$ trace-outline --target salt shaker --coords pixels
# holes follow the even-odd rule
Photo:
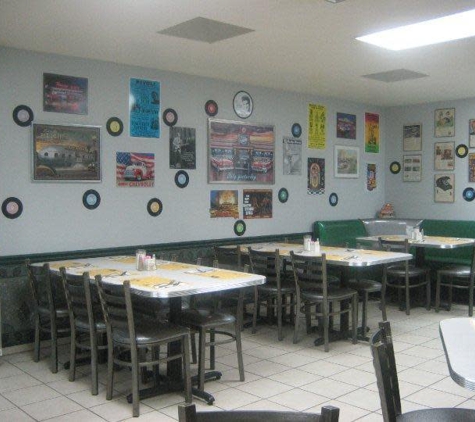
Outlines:
[[[145,259],[146,255],[146,251],[142,249],[138,249],[137,251],[136,249],[136,269],[140,271],[144,270]]]

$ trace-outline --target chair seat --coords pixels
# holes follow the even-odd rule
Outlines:
[[[438,408],[436,409],[426,409],[413,411],[397,416],[396,421],[399,422],[475,422],[475,410],[459,408]]]
[[[355,290],[348,288],[335,288],[329,287],[328,292],[328,300],[330,301],[335,300],[350,299],[357,293]],[[309,289],[307,290],[301,290],[301,295],[303,300],[308,301],[319,301],[323,300],[323,291],[318,289]]]
[[[197,327],[195,328],[204,327],[211,328],[228,324],[235,323],[236,319],[232,314],[227,313],[204,308],[198,309],[187,309],[182,311],[180,317],[180,323],[192,327]]]
[[[381,283],[373,280],[367,279],[362,279],[358,280],[354,279],[350,279],[352,280],[349,280],[348,285],[350,288],[359,292],[368,292],[368,293],[381,291],[382,286]]]
[[[445,276],[456,277],[467,277],[467,279],[470,275],[470,268],[469,266],[457,265],[459,266],[455,266],[445,267],[439,270],[438,269],[438,274]]]
[[[391,276],[404,278],[406,273],[405,266],[400,266],[396,265],[394,266],[389,266],[387,272],[388,276]],[[422,268],[411,265],[409,265],[408,272],[408,274],[410,278],[419,276],[426,275],[429,270],[426,268]]]
[[[55,310],[57,318],[69,318],[69,312],[67,308],[58,308]],[[38,313],[42,316],[48,316],[49,319],[50,312],[48,307],[43,306],[39,306],[38,309]]]
[[[87,319],[83,319],[77,318],[75,321],[76,329],[81,331],[88,332],[90,331],[89,326],[89,322]],[[106,325],[104,321],[97,321],[96,319],[96,330],[99,332],[105,332],[106,330]]]
[[[273,284],[264,284],[258,286],[258,290],[260,294],[267,294],[272,295],[277,293],[277,286]],[[290,294],[295,293],[295,285],[293,281],[291,282],[287,282],[282,281],[281,284],[281,293],[284,294]]]
[[[154,321],[145,323],[142,321],[136,328],[136,339],[138,347],[160,342],[168,342],[181,337],[189,333],[189,329],[178,325],[167,323],[165,324]],[[113,331],[113,339],[114,343],[126,345],[130,345],[130,340],[127,328],[120,329],[116,327]]]

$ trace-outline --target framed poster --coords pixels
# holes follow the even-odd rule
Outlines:
[[[308,142],[307,146],[311,149],[326,149],[326,131],[327,111],[327,107],[323,105],[315,104],[308,104]]]
[[[341,113],[337,113],[336,134],[337,138],[350,139],[356,140],[356,115],[352,114]]]
[[[33,123],[33,146],[32,175],[33,181],[48,182],[101,182],[101,162],[100,158],[101,144],[100,127],[96,126],[41,124]]]
[[[439,171],[454,170],[455,164],[455,142],[436,142],[434,145],[434,170]]]
[[[43,110],[47,112],[53,112],[75,114],[88,115],[88,79],[86,78],[44,73],[43,76]]]
[[[377,165],[374,163],[367,163],[366,166],[366,188],[368,191],[372,191],[376,189],[377,187],[377,171],[376,173]]]
[[[232,218],[237,219],[239,218],[238,199],[238,190],[210,190],[210,218]]]
[[[324,194],[325,190],[325,159],[321,158],[308,158],[307,175],[307,193],[310,195],[320,195]]]
[[[335,177],[340,178],[359,178],[359,147],[335,146],[334,165]]]
[[[170,154],[170,169],[196,169],[196,132],[195,128],[171,127],[169,131]]]
[[[208,183],[270,184],[274,184],[275,144],[274,126],[269,124],[262,124],[215,119],[209,118],[208,123]]]
[[[435,202],[450,203],[454,202],[455,182],[455,175],[451,173],[452,174],[436,174],[434,179],[435,189]]]
[[[379,153],[380,137],[380,121],[379,114],[373,113],[365,113],[365,152],[370,153]]]
[[[403,126],[403,151],[422,151],[422,124],[418,123],[419,124],[411,124]]]
[[[468,160],[469,182],[475,182],[475,153],[469,153],[468,156]]]
[[[403,182],[420,182],[422,179],[422,155],[404,155],[403,160]]]
[[[448,108],[444,109],[436,109],[434,114],[435,124],[435,137],[451,137],[455,136],[455,108]]]
[[[469,122],[469,147],[471,148],[475,148],[475,119],[470,119]]]
[[[283,175],[301,175],[302,167],[302,142],[300,139],[296,139],[288,137],[283,137]]]
[[[243,190],[243,219],[272,218],[272,190],[268,189],[264,189],[260,190],[256,189],[257,190]]]
[[[156,81],[130,78],[129,92],[130,136],[133,137],[156,138],[160,138],[160,82]]]
[[[116,152],[116,185],[119,187],[153,187],[155,173],[154,169],[155,165],[155,153],[149,153],[121,152]]]

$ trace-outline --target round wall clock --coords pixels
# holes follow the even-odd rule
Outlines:
[[[475,198],[475,191],[473,188],[469,187],[463,190],[463,197],[466,201],[470,202],[474,200]]]
[[[87,190],[83,195],[83,204],[86,208],[90,210],[95,209],[100,205],[101,199],[101,198],[98,192],[94,190]]]
[[[117,117],[112,117],[110,118],[109,118],[106,124],[106,126],[108,133],[112,136],[120,136],[123,131],[123,124],[121,120]]]
[[[337,194],[335,193],[331,193],[329,197],[329,202],[331,206],[335,207],[338,203],[338,199],[339,199]]]
[[[156,216],[160,215],[163,209],[163,206],[161,201],[157,198],[151,198],[147,205],[147,210],[150,215],[155,217]]]
[[[401,166],[399,162],[395,161],[390,164],[390,170],[392,174],[398,174],[400,172],[401,168]]]
[[[456,147],[456,153],[457,157],[462,158],[466,157],[468,153],[468,148],[466,145],[462,144],[461,144]]]
[[[22,127],[26,127],[30,125],[34,118],[34,116],[33,112],[31,108],[25,105],[20,105],[14,108],[12,115],[13,115],[13,119],[17,125],[21,126]]]
[[[178,116],[175,110],[171,108],[167,108],[163,113],[163,120],[166,125],[171,127],[175,125],[176,124],[178,120]]]
[[[205,111],[207,115],[212,117],[217,115],[218,111],[218,107],[217,103],[213,100],[208,100],[205,104]]]
[[[188,185],[189,181],[189,176],[187,172],[183,170],[181,170],[177,172],[175,176],[175,182],[177,186],[181,188],[185,188]]]
[[[253,102],[252,98],[248,92],[244,91],[240,91],[235,94],[233,101],[233,108],[236,114],[241,118],[246,119],[252,114],[253,110]]]
[[[298,138],[301,136],[302,130],[301,125],[298,123],[294,123],[292,126],[291,130],[292,136]]]
[[[5,217],[11,219],[16,219],[22,214],[23,208],[22,202],[17,198],[13,197],[8,197],[10,198],[5,199],[2,204],[2,212]]]
[[[280,202],[283,203],[287,202],[289,195],[288,190],[285,188],[281,188],[278,193],[278,197]]]
[[[234,232],[237,236],[241,236],[245,233],[246,229],[246,223],[242,220],[237,220],[234,225]]]

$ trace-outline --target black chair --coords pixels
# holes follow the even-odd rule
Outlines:
[[[401,298],[401,293],[404,292],[405,296],[404,306],[406,314],[410,316],[410,294],[411,290],[426,286],[426,309],[430,310],[431,302],[431,288],[430,269],[417,266],[408,262],[410,261],[406,261],[402,264],[397,264],[385,266],[383,272],[383,277],[386,281],[383,285],[382,295],[385,295],[387,288],[393,288],[398,290],[398,299],[400,303],[400,308],[402,311]],[[379,237],[379,242],[381,249],[389,251],[395,251],[399,252],[410,253],[408,238],[401,242],[386,241]]]
[[[88,271],[80,275],[67,274],[66,270],[63,266],[60,271],[65,292],[69,313],[71,329],[71,343],[69,377],[69,381],[74,381],[76,372],[77,354],[77,350],[87,350],[90,354],[91,373],[92,383],[91,390],[93,395],[98,395],[98,371],[99,351],[107,349],[106,334],[106,328],[100,302],[95,285],[91,285],[90,277]]]
[[[282,263],[278,249],[272,252],[262,251],[248,247],[251,271],[252,273],[261,275],[266,277],[266,283],[262,285],[257,286],[257,292],[254,309],[253,320],[253,326],[252,333],[256,332],[257,315],[261,306],[265,306],[269,320],[275,310],[277,315],[278,335],[278,341],[283,340],[283,328],[282,330],[284,312],[288,309],[292,319],[293,318],[295,305],[295,285],[293,281],[285,278],[282,272]]]
[[[309,256],[297,255],[292,251],[290,252],[296,289],[297,305],[294,334],[294,343],[298,343],[299,321],[299,312],[304,313],[306,319],[307,333],[310,333],[312,315],[318,319],[323,325],[323,341],[325,353],[329,351],[329,335],[330,319],[335,316],[340,315],[340,322],[342,317],[351,314],[352,334],[353,343],[357,344],[357,323],[358,299],[357,292],[349,288],[341,287],[336,287],[328,283],[327,274],[326,254],[322,253],[320,257],[316,256]],[[340,304],[339,309],[333,305],[338,302]],[[350,306],[345,305],[350,301]],[[344,336],[347,333],[339,333]]]
[[[323,406],[320,414],[291,411],[284,412],[280,411],[241,411],[237,410],[229,411],[214,411],[196,412],[196,406],[192,404],[190,405],[178,405],[178,412],[179,422],[272,422],[338,422],[339,418],[339,408],[331,406]]]
[[[66,304],[66,300],[59,275],[52,273],[48,263],[41,266],[33,266],[28,259],[26,264],[29,281],[33,299],[35,327],[34,352],[34,361],[38,362],[40,357],[41,339],[41,334],[46,333],[50,336],[51,352],[51,370],[54,374],[58,372],[58,338],[68,336],[71,334],[68,309]]]
[[[214,256],[214,260],[218,263],[220,268],[234,270],[238,271],[242,271],[243,265],[243,258],[241,250],[241,247],[238,245],[233,247],[219,246],[213,246]]]
[[[439,312],[440,305],[441,287],[447,287],[448,291],[448,301],[447,310],[450,311],[452,302],[452,297],[453,289],[461,289],[468,290],[469,297],[468,310],[468,314],[471,318],[473,314],[474,286],[475,274],[475,244],[473,247],[471,266],[461,265],[453,265],[445,267],[437,271],[436,292],[435,307],[435,311]]]
[[[459,408],[445,408],[425,409],[402,413],[396,364],[390,324],[387,320],[386,322],[379,322],[379,330],[372,336],[370,344],[377,381],[380,398],[383,417],[384,422],[466,422],[475,421],[475,410]]]
[[[95,279],[105,319],[108,343],[108,353],[107,386],[106,399],[111,401],[113,392],[114,365],[130,367],[132,372],[132,389],[133,417],[139,416],[139,369],[148,366],[155,367],[161,363],[177,359],[183,359],[183,371],[185,399],[187,403],[191,403],[190,350],[190,334],[187,328],[177,325],[141,316],[136,323],[130,289],[130,281],[126,280],[123,285],[104,283],[99,274]],[[181,342],[180,353],[160,357],[160,345],[168,345],[173,342]]]

